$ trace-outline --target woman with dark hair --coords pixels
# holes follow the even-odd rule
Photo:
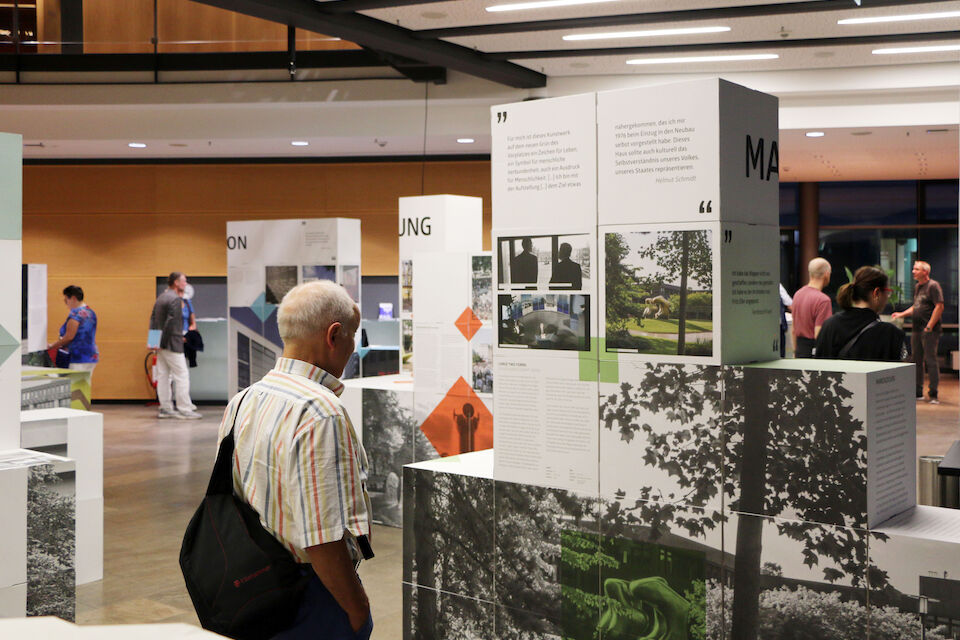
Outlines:
[[[84,294],[80,286],[71,285],[63,288],[64,303],[69,308],[68,318],[59,330],[59,339],[48,346],[48,349],[57,349],[57,366],[78,370],[93,371],[98,361],[99,355],[95,340],[97,317],[94,311],[83,302]]]
[[[840,287],[836,298],[843,310],[826,320],[822,326],[816,342],[815,358],[884,361],[902,361],[906,358],[905,333],[896,326],[881,321],[878,314],[886,307],[891,293],[886,273],[877,267],[865,266],[857,270],[852,281]]]

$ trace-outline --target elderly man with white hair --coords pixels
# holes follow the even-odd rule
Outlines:
[[[831,267],[828,261],[821,257],[816,257],[808,263],[809,283],[795,293],[793,299],[793,337],[795,358],[812,358],[814,354],[814,347],[822,325],[832,314],[832,304],[830,298],[821,291],[830,283]]]
[[[288,292],[278,308],[278,326],[285,347],[273,370],[230,401],[221,423],[219,437],[226,438],[233,424],[235,444],[233,466],[234,492],[257,511],[264,526],[302,565],[301,573],[310,579],[296,618],[276,639],[321,638],[328,640],[368,639],[373,627],[368,598],[355,570],[362,558],[371,556],[369,544],[371,509],[366,487],[368,462],[363,448],[339,398],[344,386],[338,379],[355,347],[355,336],[360,323],[360,311],[343,287],[327,281],[315,281],[299,285]]]
[[[912,306],[903,311],[891,314],[895,318],[912,315],[911,342],[912,357],[916,370],[916,396],[919,401],[923,398],[924,367],[929,377],[928,394],[928,403],[938,404],[939,363],[937,357],[938,344],[942,332],[941,319],[944,308],[944,298],[942,289],[938,282],[930,278],[931,266],[925,261],[916,261],[913,266],[912,274],[917,283],[915,288]]]

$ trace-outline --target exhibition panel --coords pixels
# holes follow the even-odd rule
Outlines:
[[[22,136],[0,133],[0,191],[5,195],[0,201],[0,273],[7,274],[3,281],[3,297],[7,300],[14,300],[14,304],[0,305],[0,415],[13,416],[20,404],[20,370],[19,353],[21,349],[21,293],[22,279],[16,275],[21,272],[22,194]],[[19,421],[6,419],[0,421],[0,451],[19,447]]]

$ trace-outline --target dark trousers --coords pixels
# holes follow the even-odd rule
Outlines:
[[[812,358],[816,340],[797,336],[796,341],[796,350],[794,356],[796,358]]]
[[[372,615],[360,631],[353,632],[347,613],[342,609],[311,568],[307,567],[303,570],[305,574],[309,573],[310,578],[301,604],[294,623],[292,627],[274,636],[273,640],[368,640],[373,629]]]
[[[916,397],[922,397],[923,393],[924,370],[925,366],[929,378],[928,393],[931,398],[936,398],[938,393],[939,371],[937,352],[941,330],[926,332],[921,329],[911,331],[911,338],[912,360],[916,366]]]

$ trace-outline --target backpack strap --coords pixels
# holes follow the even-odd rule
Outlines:
[[[230,495],[233,491],[233,483],[231,467],[235,445],[233,432],[241,409],[242,403],[251,388],[247,388],[239,400],[230,430],[220,443],[217,457],[205,495]]]
[[[865,326],[855,335],[848,341],[840,351],[837,356],[838,359],[844,359],[863,334],[867,331],[881,322],[879,319],[875,319]]]

